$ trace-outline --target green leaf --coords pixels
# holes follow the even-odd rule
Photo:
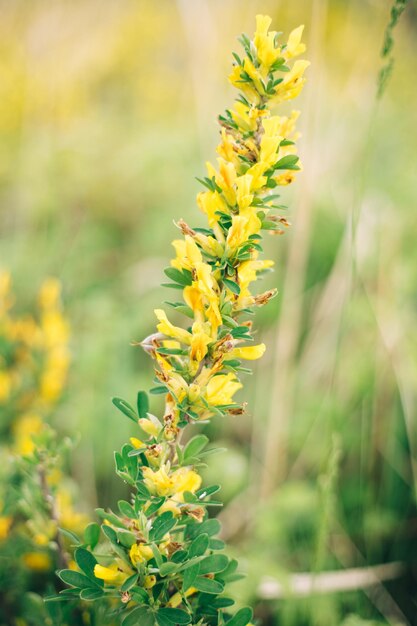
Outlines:
[[[229,279],[225,278],[223,278],[223,284],[231,291],[236,295],[240,295],[240,289],[239,285],[235,282]]]
[[[106,520],[112,524],[120,528],[125,528],[125,526],[123,522],[119,519],[117,515],[116,515],[110,511],[105,511],[105,510],[101,508],[97,508],[96,510],[96,514],[100,517],[100,519]]]
[[[237,612],[227,623],[227,626],[247,626],[251,622],[253,615],[252,609],[248,607],[244,607]]]
[[[221,594],[224,588],[224,585],[218,581],[200,576],[199,576],[194,580],[193,586],[200,591],[211,594]]]
[[[208,436],[201,434],[194,437],[189,441],[185,447],[183,457],[184,463],[186,463],[188,459],[192,458],[200,453],[207,445],[209,441]]]
[[[197,497],[201,499],[208,497],[216,493],[221,489],[221,485],[212,485],[212,486],[200,488],[196,493]]]
[[[130,548],[135,542],[136,544],[136,536],[131,532],[127,530],[121,530],[117,532],[117,537],[120,544],[127,548]]]
[[[154,557],[158,567],[160,568],[162,566],[163,562],[161,554],[158,548],[155,543],[152,543],[151,546],[152,552],[153,550]]]
[[[87,601],[91,601],[96,600],[104,596],[104,592],[102,589],[94,588],[88,588],[86,589],[82,589],[80,593],[81,600],[82,599]]]
[[[148,398],[147,393],[143,391],[139,391],[137,397],[137,405],[138,413],[140,418],[146,418],[149,411],[149,402]]]
[[[285,156],[278,160],[274,167],[275,170],[280,169],[284,170],[287,169],[294,169],[296,165],[300,158],[296,155],[290,154]]]
[[[164,577],[173,573],[177,571],[179,566],[177,563],[169,562],[165,562],[159,567],[159,571],[161,576]]]
[[[210,538],[209,547],[210,550],[221,550],[225,548],[225,542],[219,539],[215,538]]]
[[[81,542],[77,535],[71,531],[62,528],[58,528],[59,532],[70,539],[73,543],[75,545],[79,545],[82,543]]]
[[[146,590],[140,587],[136,587],[132,589],[131,590],[131,594],[133,599],[142,604],[149,604],[149,600],[150,600],[149,596]]]
[[[222,572],[227,568],[229,561],[228,557],[221,554],[211,555],[205,558],[200,564],[200,574],[204,575],[205,574]]]
[[[77,548],[74,553],[74,557],[77,564],[84,574],[93,581],[95,585],[103,586],[104,582],[101,580],[96,578],[94,574],[94,568],[97,563],[96,559],[92,553],[84,548]]]
[[[163,287],[175,289],[183,290],[183,286],[179,284],[175,283],[161,283],[162,288]]]
[[[161,496],[162,497],[156,497],[152,498],[152,502],[150,506],[147,508],[146,513],[148,518],[152,515],[157,512],[159,508],[163,505],[166,500],[166,498]]]
[[[154,626],[155,622],[154,614],[146,607],[136,607],[124,618],[122,622],[122,626]]]
[[[112,402],[118,409],[130,419],[136,423],[138,422],[138,417],[131,405],[121,398],[117,397],[113,397]]]
[[[118,507],[120,511],[121,514],[131,519],[136,519],[137,516],[132,506],[127,502],[123,500],[119,500],[118,503]]]
[[[135,573],[125,580],[121,587],[121,591],[124,592],[129,591],[137,582],[138,577],[138,573]]]
[[[156,615],[157,622],[160,615],[165,618],[171,622],[171,624],[177,625],[181,626],[189,624],[191,621],[191,616],[183,610],[175,608],[160,608]]]
[[[138,481],[136,484],[137,493],[140,498],[143,499],[148,500],[151,496],[151,495],[146,485],[143,481]]]
[[[199,575],[200,565],[201,564],[197,563],[192,566],[184,570],[183,577],[183,582],[182,591],[184,592],[194,585],[194,582],[198,575]]]
[[[103,524],[101,528],[104,534],[110,542],[117,545],[117,534],[115,530],[111,527],[107,525]]]
[[[193,541],[189,549],[189,554],[190,558],[199,556],[203,555],[206,551],[208,547],[209,542],[209,538],[208,534],[204,533],[197,536]]]
[[[164,269],[166,276],[175,282],[183,286],[188,286],[192,284],[192,276],[190,271],[186,270],[181,271],[172,267]]]
[[[100,532],[100,527],[97,523],[93,522],[88,524],[84,532],[84,537],[85,543],[91,547],[91,550],[95,548],[99,540]]]
[[[204,521],[199,527],[199,534],[203,533],[207,533],[210,536],[215,535],[219,533],[221,529],[221,525],[219,521],[216,519],[211,519]]]
[[[167,389],[165,386],[161,385],[153,387],[149,391],[150,394],[157,395],[165,394],[167,393]]]
[[[91,588],[91,580],[85,575],[70,569],[65,569],[56,573],[62,581],[70,586],[75,587],[80,589],[87,588]]]
[[[158,614],[160,615],[156,615],[155,614],[156,622],[158,625],[159,626],[173,626],[172,622],[162,614]]]
[[[176,520],[173,516],[172,512],[168,511],[158,517],[154,520],[152,528],[149,535],[151,541],[159,541],[176,525]]]

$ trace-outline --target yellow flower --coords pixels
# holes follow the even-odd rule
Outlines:
[[[310,64],[307,60],[297,60],[294,64],[291,70],[286,75],[282,83],[279,84],[276,88],[276,92],[272,99],[275,104],[283,101],[292,99],[298,96],[301,91],[305,81],[303,77],[304,72]]]
[[[251,190],[252,176],[248,174],[238,177],[236,181],[236,200],[240,210],[244,210],[251,205],[253,199],[253,195],[250,190]]]
[[[249,290],[249,284],[257,279],[257,272],[262,270],[271,268],[274,264],[274,262],[270,260],[258,260],[255,258],[241,263],[238,268],[238,277],[240,288],[240,293],[238,297],[238,304],[242,306],[246,306],[249,304],[248,300],[252,297]]]
[[[98,564],[95,565],[94,570],[94,574],[96,578],[100,579],[109,584],[117,586],[122,585],[124,581],[129,577],[129,573],[124,572],[119,569],[117,563],[113,563],[110,567],[106,567]]]
[[[250,131],[252,132],[257,130],[258,119],[263,116],[267,114],[267,110],[261,110],[253,106],[249,107],[242,102],[239,101],[235,103],[234,108],[230,110],[231,115],[233,120],[238,124],[239,128],[245,131]]]
[[[209,405],[215,406],[233,404],[233,396],[238,390],[242,388],[242,385],[233,373],[229,373],[227,374],[220,374],[212,377],[208,383],[206,389],[206,399]]]
[[[129,439],[132,446],[136,449],[138,449],[144,446],[145,444],[140,440],[134,437],[130,437],[130,439]]]
[[[151,589],[156,584],[156,580],[157,580],[155,575],[146,575],[144,579],[144,588],[147,589]]]
[[[252,178],[251,189],[255,191],[263,187],[266,183],[267,179],[264,175],[265,171],[269,168],[268,164],[261,161],[254,165],[248,170],[248,174],[250,174]]]
[[[288,40],[287,45],[283,53],[284,58],[290,59],[303,53],[306,49],[305,43],[301,43],[301,39],[304,28],[304,25],[300,25],[290,33]]]
[[[248,240],[250,236],[259,232],[261,227],[261,221],[253,210],[248,209],[240,214],[232,216],[232,224],[229,230],[226,243],[231,252],[233,252]]]
[[[159,322],[157,326],[158,331],[167,336],[172,338],[177,339],[186,344],[190,344],[191,336],[189,332],[179,327],[173,325],[168,319],[165,312],[161,309],[155,309],[154,312]]]
[[[157,438],[162,428],[162,424],[156,418],[153,420],[146,418],[139,418],[138,423],[142,430],[151,436]]]
[[[270,26],[272,21],[269,16],[261,15],[256,15],[256,24],[257,26],[253,41],[257,49],[258,58],[262,66],[263,66],[267,71],[270,67],[281,54],[280,48],[275,48],[275,41],[276,31],[267,32]]]
[[[264,343],[252,346],[237,347],[233,349],[228,353],[228,357],[232,358],[248,360],[254,360],[258,359],[262,357],[266,349],[266,347]]]
[[[193,286],[186,286],[183,291],[183,296],[186,303],[192,310],[198,319],[202,319],[201,315],[202,316],[204,308],[202,294],[199,289]]]
[[[196,364],[192,368],[194,374],[199,364],[207,353],[208,346],[213,340],[211,336],[207,332],[207,324],[203,324],[199,322],[195,322],[192,327],[192,332],[190,356],[191,364]]]
[[[232,70],[228,78],[231,84],[243,92],[249,102],[259,102],[259,95],[257,91],[251,83],[247,82],[242,79],[242,73],[243,69],[247,72],[248,68],[250,72],[250,69],[246,62],[244,68],[239,65],[235,65]],[[245,61],[249,61],[246,58]]]
[[[172,242],[177,254],[176,258],[170,262],[172,266],[180,270],[184,268],[191,271],[197,262],[202,262],[202,257],[201,252],[193,238],[188,235],[187,234],[183,240],[175,240]]]
[[[201,485],[201,478],[196,472],[185,467],[182,467],[170,474],[170,469],[168,465],[162,465],[159,470],[155,471],[148,467],[143,468],[144,481],[151,493],[161,496],[177,496],[177,502],[181,500],[184,491],[190,491],[194,493]]]
[[[129,554],[130,559],[133,565],[136,566],[139,564],[144,563],[153,558],[153,552],[151,547],[143,544],[133,544],[130,549]]]
[[[175,593],[169,600],[167,606],[175,608],[179,606],[183,601],[183,595],[188,598],[189,597],[197,592],[197,588],[191,587],[183,594],[179,592]]]

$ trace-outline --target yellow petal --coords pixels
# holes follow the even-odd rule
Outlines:
[[[234,358],[248,360],[254,360],[258,359],[262,357],[266,349],[266,347],[264,343],[253,346],[237,347],[232,350],[228,354],[229,358]]]

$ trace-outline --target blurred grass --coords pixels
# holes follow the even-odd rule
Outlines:
[[[280,296],[258,315],[259,332],[270,348],[245,389],[250,414],[224,425],[214,421],[210,429],[232,452],[214,459],[207,478],[224,477],[225,533],[234,541],[236,553],[245,552],[249,578],[241,587],[242,597],[255,599],[260,577],[314,569],[322,506],[318,476],[325,473],[333,435],[339,434],[341,457],[331,516],[327,523],[322,568],[328,569],[402,560],[408,565],[405,578],[386,587],[390,602],[357,591],[312,599],[257,603],[265,623],[333,625],[352,612],[370,619],[414,623],[416,524],[416,339],[413,331],[416,312],[417,255],[415,246],[417,86],[412,78],[416,51],[416,9],[410,4],[396,33],[394,74],[381,104],[375,109],[376,78],[381,65],[379,54],[391,2],[319,0],[291,2],[221,0],[86,1],[1,2],[0,46],[0,200],[0,262],[12,270],[23,301],[30,301],[44,275],[58,275],[64,282],[67,312],[72,322],[73,367],[66,402],[57,418],[66,430],[82,433],[73,468],[88,501],[111,506],[124,490],[113,474],[112,452],[132,433],[128,422],[123,423],[109,402],[113,394],[133,399],[136,390],[151,385],[151,366],[145,355],[128,344],[149,334],[154,325],[152,309],[170,296],[159,286],[176,230],[171,221],[180,216],[196,225],[199,220],[194,198],[206,158],[213,158],[217,137],[215,117],[234,97],[225,79],[238,33],[252,30],[256,12],[271,13],[276,27],[285,31],[305,22],[311,64],[308,83],[300,103],[303,138],[300,142],[304,169],[293,189],[284,192],[294,226],[284,238],[270,240],[267,247],[278,268],[265,284],[280,286]],[[356,237],[352,240],[351,217],[358,218]]]

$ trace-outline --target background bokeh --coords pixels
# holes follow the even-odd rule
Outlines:
[[[109,403],[114,394],[132,401],[137,390],[151,386],[152,368],[147,356],[129,342],[142,339],[154,329],[153,309],[171,296],[159,285],[171,255],[170,242],[177,233],[172,219],[182,217],[195,226],[201,222],[194,201],[206,159],[213,159],[217,139],[216,117],[235,97],[226,79],[239,32],[253,32],[255,13],[270,13],[275,29],[287,32],[304,22],[309,58],[308,82],[296,106],[302,110],[300,150],[304,168],[293,187],[284,193],[293,227],[284,237],[268,239],[267,248],[277,268],[264,287],[279,285],[280,295],[258,314],[258,333],[269,349],[245,387],[249,415],[210,425],[210,431],[230,452],[212,458],[206,477],[223,482],[223,531],[249,576],[235,588],[241,600],[253,602],[264,623],[288,626],[377,623],[414,624],[416,613],[417,360],[416,319],[417,248],[415,242],[417,135],[417,83],[414,79],[417,44],[417,9],[411,1],[395,33],[394,70],[383,99],[378,104],[375,97],[381,47],[391,5],[387,0],[129,0],[37,0],[0,1],[0,265],[11,270],[20,307],[30,306],[45,275],[57,276],[63,282],[65,310],[72,327],[72,368],[65,399],[55,418],[63,432],[81,435],[73,460],[73,474],[79,483],[84,508],[113,505],[125,492],[113,471],[113,453],[134,431]],[[292,574],[343,571],[359,567],[366,580],[349,587],[347,574],[339,590],[318,589],[314,596],[301,595]],[[366,566],[400,563],[391,580],[368,587]]]

